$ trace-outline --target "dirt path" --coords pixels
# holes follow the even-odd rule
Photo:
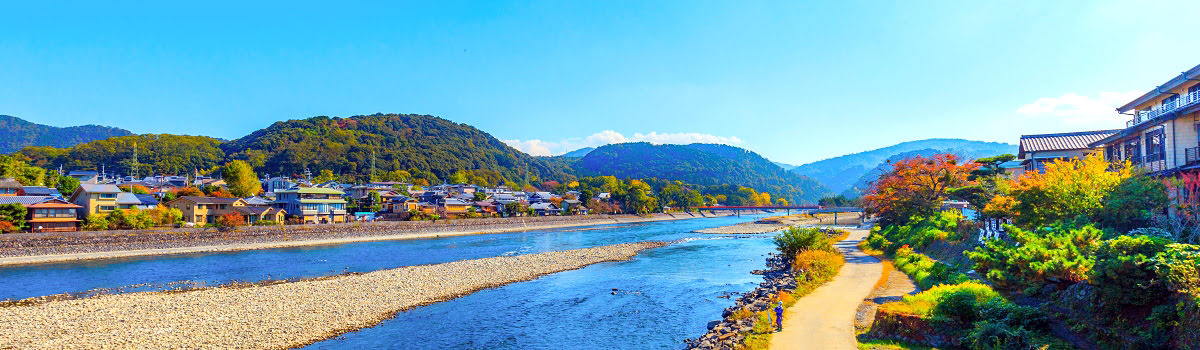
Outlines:
[[[835,279],[802,298],[784,314],[784,331],[775,334],[771,340],[770,349],[857,349],[857,343],[855,339],[855,313],[864,300],[872,291],[876,283],[882,275],[882,262],[876,258],[866,254],[857,248],[857,244],[865,238],[869,232],[865,230],[851,230],[849,237],[835,245],[846,256],[846,264]]]

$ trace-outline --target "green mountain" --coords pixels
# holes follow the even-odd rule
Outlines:
[[[269,127],[220,145],[230,158],[248,160],[258,171],[273,174],[301,174],[307,169],[315,173],[319,170],[330,170],[337,174],[365,174],[371,174],[372,163],[380,177],[396,170],[431,172],[438,179],[447,179],[460,170],[472,171],[494,185],[509,180],[520,182],[542,179],[565,179],[569,177],[569,169],[530,156],[515,149],[486,133],[471,126],[428,115],[402,114],[376,114],[346,118],[316,117],[275,123]]]
[[[855,197],[871,182],[881,174],[891,169],[887,162],[897,156],[909,156],[922,155],[926,156],[941,153],[953,153],[965,159],[972,159],[1003,154],[1017,154],[1017,145],[1002,143],[974,141],[959,139],[928,139],[902,143],[874,150],[836,157],[795,167],[791,172],[816,179],[832,191]]]
[[[65,127],[57,127],[33,123],[16,117],[5,115],[0,115],[0,153],[11,153],[28,146],[46,146],[62,148],[69,147],[82,143],[98,140],[106,139],[110,137],[131,135],[132,133],[126,130],[112,127],[92,125]]]
[[[189,174],[195,171],[206,171],[223,164],[227,155],[220,148],[221,141],[212,137],[163,134],[146,134],[140,135],[120,136],[79,144],[69,148],[42,147],[38,146],[27,147],[18,152],[31,158],[34,165],[52,169],[62,166],[66,170],[105,170],[111,173],[133,175],[135,166],[139,175],[144,176],[152,174]],[[137,151],[137,163],[133,163],[135,144]]]
[[[832,193],[813,179],[788,172],[754,152],[732,146],[713,144],[669,145],[654,145],[647,143],[625,143],[600,146],[573,164],[580,176],[611,175],[623,178],[655,178],[676,180],[707,186],[725,184],[745,186],[770,193],[773,198],[785,198],[791,203],[812,203]]]
[[[791,170],[797,167],[796,165],[778,162],[772,162],[775,164],[779,166],[785,170]]]

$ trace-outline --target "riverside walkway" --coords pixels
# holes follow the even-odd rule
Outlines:
[[[861,251],[857,246],[868,234],[868,230],[851,230],[848,238],[835,244],[846,258],[846,263],[834,279],[802,298],[784,314],[783,331],[774,335],[771,340],[770,348],[775,350],[786,349],[857,349],[857,342],[855,336],[855,314],[863,299],[869,295],[882,274],[883,265],[880,260]]]

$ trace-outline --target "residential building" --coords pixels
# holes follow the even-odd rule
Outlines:
[[[445,198],[442,203],[442,207],[440,211],[445,217],[462,216],[467,214],[469,209],[472,205],[474,203],[455,198]]]
[[[258,206],[236,206],[232,208],[236,213],[242,216],[247,224],[252,225],[261,221],[271,221],[278,224],[283,224],[286,219],[286,211],[283,209]]]
[[[276,199],[273,203],[273,207],[284,210],[290,215],[298,218],[305,223],[337,223],[346,221],[346,216],[344,192],[330,188],[308,187],[275,191]]]
[[[1093,131],[1048,134],[1022,135],[1019,142],[1018,160],[1022,166],[1022,172],[1029,171],[1043,172],[1046,164],[1058,159],[1079,159],[1090,154],[1097,154],[1102,151],[1102,148],[1090,146],[1095,142],[1116,134],[1119,130],[1099,130]]]
[[[538,203],[530,204],[529,208],[534,210],[534,214],[538,216],[559,215],[560,211],[559,207],[550,202],[542,202]]]
[[[50,196],[5,196],[0,198],[0,204],[19,204],[27,209],[27,225],[31,232],[68,232],[77,231],[78,223],[78,212],[81,206]]]
[[[68,173],[68,176],[72,177],[80,181],[81,184],[99,184],[99,174],[94,171],[72,171]]]
[[[82,183],[79,187],[69,198],[69,202],[79,205],[79,216],[85,218],[92,215],[101,214],[106,214],[118,209],[117,196],[122,192],[116,185],[108,184],[98,184]]]
[[[184,221],[197,224],[208,224],[215,223],[217,218],[233,213],[242,214],[236,210],[239,207],[245,207],[246,203],[243,199],[237,198],[223,198],[192,196],[184,196],[166,203],[166,207],[181,210]]]
[[[10,178],[0,178],[0,196],[16,196],[22,191],[24,186],[20,183],[14,179]]]
[[[143,194],[141,195],[128,192],[122,192],[117,195],[116,203],[119,209],[134,209],[134,208],[142,210],[153,209],[160,203],[151,195]]]
[[[59,199],[64,199],[62,195],[58,190],[54,188],[50,188],[43,186],[24,186],[18,195],[25,196],[46,196],[53,197]]]
[[[1107,158],[1112,161],[1128,161],[1154,175],[1171,175],[1179,171],[1200,168],[1200,140],[1197,136],[1200,126],[1200,64],[1171,79],[1133,100],[1117,108],[1118,113],[1133,115],[1132,119],[1126,122],[1125,128],[1107,137],[1092,143],[1092,147],[1102,147]]]
[[[388,207],[384,209],[393,213],[407,213],[414,210],[419,210],[419,201],[411,197],[399,196],[397,197],[393,197],[389,202]]]

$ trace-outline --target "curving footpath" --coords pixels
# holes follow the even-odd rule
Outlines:
[[[862,301],[872,292],[876,283],[882,276],[882,264],[880,260],[861,251],[857,246],[869,233],[869,230],[851,230],[848,238],[835,244],[846,258],[846,263],[834,279],[799,300],[784,314],[783,331],[775,334],[771,340],[770,348],[775,350],[784,349],[857,349],[855,326],[855,314]]]

